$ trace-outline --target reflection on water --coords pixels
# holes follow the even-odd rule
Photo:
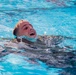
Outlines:
[[[37,65],[43,65],[47,70],[47,67],[50,71],[51,68],[57,68],[62,70],[59,72],[57,72],[61,75],[70,75],[68,74],[73,75],[75,75],[75,72],[72,72],[76,70],[75,67],[76,69],[76,49],[74,48],[72,42],[70,45],[68,42],[65,44],[64,45],[64,41],[69,40],[69,43],[71,40],[74,44],[74,41],[76,44],[76,39],[71,37],[56,36],[52,41],[54,42],[52,43],[56,45],[53,45],[50,47],[46,49],[40,50],[31,49],[33,50],[24,49],[23,47],[23,49],[19,49],[14,47],[15,48],[4,46],[2,44],[5,44],[3,42],[6,42],[11,40],[8,39],[7,41],[6,39],[3,41],[1,40],[0,44],[1,43],[2,43],[1,45],[0,49],[1,48],[2,50],[0,52],[1,62],[4,63],[4,62],[7,63],[9,62],[10,63],[14,65],[14,64],[19,66],[20,64],[22,68],[26,65],[24,64],[29,62],[31,64],[39,66]],[[12,56],[10,56],[10,54],[15,54]],[[63,43],[64,46],[60,45]],[[38,68],[37,71],[39,70]],[[41,62],[43,63],[40,63]],[[28,64],[27,65],[28,67]]]

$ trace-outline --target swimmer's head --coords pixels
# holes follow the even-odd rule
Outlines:
[[[13,31],[13,34],[17,37],[23,36],[27,36],[31,38],[36,38],[37,35],[35,30],[31,24],[29,22],[25,20],[20,20],[15,27]]]

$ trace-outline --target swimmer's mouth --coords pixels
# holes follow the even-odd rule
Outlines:
[[[30,36],[36,35],[35,34],[35,33],[31,33]]]
[[[29,36],[33,38],[37,37],[36,36],[36,34],[35,30],[31,30],[29,33]]]
[[[35,32],[31,32],[33,33],[30,33],[30,37],[35,38],[36,37],[36,33]]]

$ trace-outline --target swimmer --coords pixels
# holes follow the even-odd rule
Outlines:
[[[41,36],[37,35],[36,31],[33,26],[33,25],[28,22],[29,21],[24,20],[20,20],[15,27],[13,31],[13,33],[17,42],[18,43],[21,45],[18,45],[23,47],[23,46],[26,48],[30,48],[28,49],[35,48],[33,49],[41,48],[39,49],[43,48],[52,47],[50,46],[55,45],[59,43],[59,39],[60,40],[63,38],[58,36],[58,37],[53,36],[49,36],[45,35]],[[24,43],[24,44],[23,45],[23,43]],[[25,46],[24,45],[25,43]]]
[[[18,42],[20,37],[21,40],[21,38],[25,38],[24,41],[28,40],[26,41],[35,42],[36,41],[37,35],[37,34],[34,28],[33,27],[28,21],[20,20],[16,26],[15,27],[13,31],[13,33],[15,36]],[[26,39],[27,40],[25,40],[25,39]]]

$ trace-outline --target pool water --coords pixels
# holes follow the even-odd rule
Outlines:
[[[72,50],[76,51],[76,0],[15,0],[1,0],[0,3],[0,38],[14,38],[13,34],[12,33],[14,27],[18,21],[22,19],[27,20],[33,25],[36,30],[38,35],[43,35],[45,32],[48,35],[58,35],[70,37],[75,38],[73,39],[65,40],[64,42],[59,45],[63,47],[64,45],[68,46],[68,45],[73,47]],[[28,59],[30,58],[20,55],[13,54],[9,54],[3,57],[0,57],[0,75],[76,75],[76,65],[75,67],[76,62],[73,64],[75,65],[71,68],[52,67],[52,65],[49,66],[45,63],[39,60],[34,61],[30,60]],[[75,62],[76,61],[76,55],[75,57]],[[0,43],[1,46],[3,44],[1,43]]]

